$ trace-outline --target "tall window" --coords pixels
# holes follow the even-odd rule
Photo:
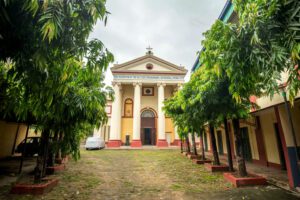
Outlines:
[[[124,116],[127,117],[133,117],[133,101],[131,99],[127,99],[125,100],[124,109]]]

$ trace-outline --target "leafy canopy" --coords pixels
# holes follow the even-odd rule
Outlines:
[[[107,117],[105,111],[105,107],[108,96],[111,95],[111,89],[106,90],[103,83],[104,73],[109,63],[113,61],[113,55],[106,49],[101,41],[96,39],[88,40],[89,35],[98,19],[106,22],[108,14],[105,7],[105,0],[84,0],[52,1],[26,0],[22,1],[14,0],[0,1],[1,8],[0,13],[0,63],[1,67],[0,94],[0,111],[2,119],[23,122],[36,125],[41,130],[49,130],[51,134],[62,131],[66,150],[78,156],[78,143],[81,136],[90,133],[95,126],[99,126],[107,121]]]

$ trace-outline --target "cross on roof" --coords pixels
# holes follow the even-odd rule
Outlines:
[[[152,53],[153,48],[150,47],[150,45],[145,49],[147,50],[146,54],[149,55],[153,55],[153,51]]]

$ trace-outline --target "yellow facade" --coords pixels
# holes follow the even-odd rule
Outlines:
[[[207,150],[210,151],[211,151],[211,147],[210,134],[208,126],[205,126],[206,139],[207,143]],[[204,140],[204,138],[202,139]],[[202,142],[204,143],[204,141]]]
[[[262,132],[264,139],[265,146],[267,158],[268,162],[279,164],[280,164],[280,159],[278,150],[277,145],[277,141],[275,132],[274,127],[274,123],[276,123],[276,118],[275,114],[274,109],[268,109],[267,111],[260,113],[260,120],[261,124]]]
[[[24,124],[20,124],[19,127],[19,131],[18,128],[18,124],[16,123],[7,122],[3,121],[0,121],[0,158],[2,158],[10,156],[14,153],[13,150],[14,143],[15,143],[15,147],[16,149],[17,145],[21,143],[25,138],[27,127],[28,126]],[[28,137],[31,137],[36,136],[33,131],[29,131]],[[17,132],[18,129],[18,134]]]
[[[122,118],[121,127],[121,139],[124,144],[126,141],[126,135],[130,135],[130,141],[132,140],[133,134],[133,118]]]
[[[287,146],[294,146],[293,136],[292,135],[290,127],[286,110],[284,105],[280,105],[279,108],[279,112],[282,126],[284,134],[285,134],[285,138]],[[295,132],[296,136],[296,140],[299,147],[300,141],[300,101],[297,102],[295,102],[295,104],[293,108],[291,110],[292,119]]]
[[[171,137],[171,142],[174,141],[175,137],[174,132],[174,128],[173,123],[171,118],[166,118],[165,121],[165,131],[168,135],[169,133]]]
[[[132,140],[133,134],[133,118],[122,118],[121,131],[121,139],[124,144],[126,141],[126,135],[130,135],[130,141]],[[165,121],[165,127],[166,133],[171,135],[171,142],[173,142],[175,138],[175,132],[173,123],[171,119],[172,118],[166,118]],[[157,118],[155,121],[155,126],[157,130]]]

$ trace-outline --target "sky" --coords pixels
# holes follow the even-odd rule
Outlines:
[[[187,82],[190,76],[190,71],[197,57],[197,53],[201,48],[201,40],[203,40],[203,33],[209,29],[221,12],[225,4],[226,0],[107,0],[107,10],[111,13],[108,18],[107,25],[100,21],[96,24],[90,38],[96,38],[102,41],[106,47],[114,54],[115,62],[119,64],[126,62],[146,54],[146,48],[150,45],[153,49],[154,55],[170,62],[174,64],[186,67],[189,71],[185,79]],[[110,85],[113,78],[109,68],[105,75],[105,84]],[[111,63],[110,67],[114,66]]]

